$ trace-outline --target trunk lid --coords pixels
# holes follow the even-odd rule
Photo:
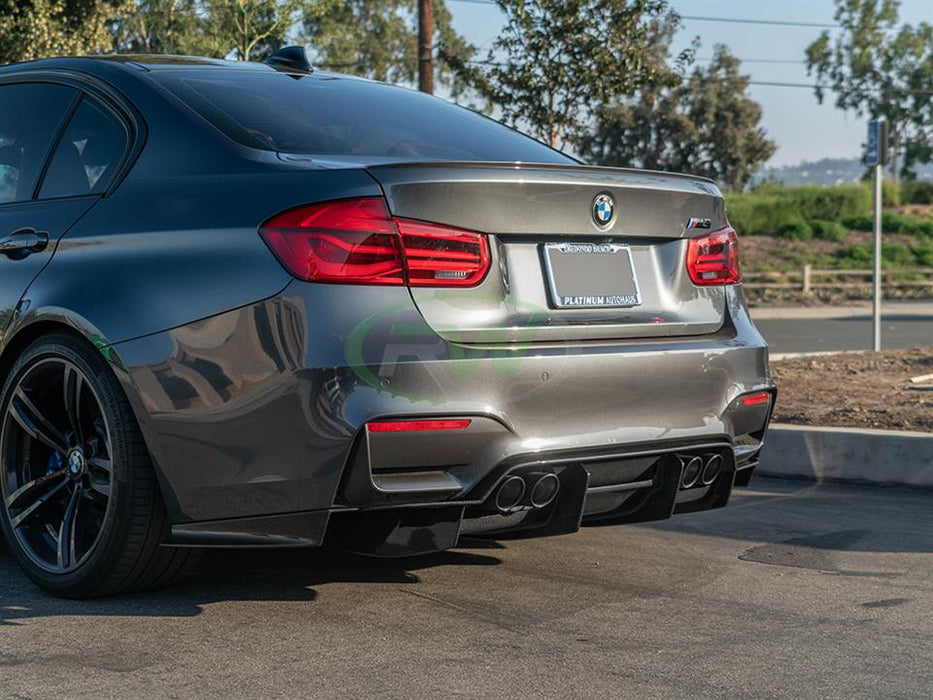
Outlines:
[[[393,216],[439,223],[490,234],[491,270],[479,286],[462,289],[411,288],[413,299],[428,324],[444,339],[460,343],[509,343],[659,337],[708,334],[722,327],[726,295],[722,287],[695,287],[684,267],[688,238],[727,226],[720,190],[709,180],[674,174],[598,167],[444,162],[369,166],[368,170],[382,186]],[[637,286],[637,306],[627,297],[566,297],[561,294],[587,294],[587,270],[604,279],[609,268],[620,272],[619,294]],[[614,200],[614,216],[608,230],[599,229],[593,209],[602,194]],[[602,301],[627,305],[603,307],[560,306],[561,300],[592,304]],[[603,294],[616,283],[593,280],[593,295]],[[688,229],[688,222],[698,220],[704,228]],[[618,254],[612,263],[605,256]]]

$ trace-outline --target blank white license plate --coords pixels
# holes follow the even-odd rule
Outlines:
[[[550,243],[544,245],[544,260],[548,279],[550,299],[556,308],[586,308],[629,307],[641,304],[630,248],[626,246],[615,244],[591,243]]]

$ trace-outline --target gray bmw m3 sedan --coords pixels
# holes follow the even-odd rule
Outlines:
[[[0,521],[7,544],[28,576],[50,593],[71,597],[98,596],[162,585],[190,567],[203,547],[332,547],[379,556],[422,554],[455,547],[460,537],[540,537],[721,507],[754,471],[775,398],[765,343],[748,317],[742,291],[736,238],[715,183],[687,175],[587,166],[482,116],[416,91],[311,69],[300,52],[285,49],[262,64],[163,56],[53,59],[0,67]]]

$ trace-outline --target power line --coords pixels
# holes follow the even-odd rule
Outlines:
[[[842,27],[837,24],[814,23],[774,20],[764,20],[745,18],[730,18],[680,15],[680,19],[696,21],[752,24],[774,26],[821,28],[837,29]]]
[[[817,89],[832,91],[834,87],[827,85],[766,81],[753,81],[748,81],[748,85],[794,88],[803,88],[812,90]],[[933,90],[923,90],[892,88],[872,88],[864,91],[869,93],[876,92],[894,94],[904,94],[933,95]]]
[[[756,58],[737,58],[742,63],[778,64],[805,64],[807,61],[796,59],[778,59]],[[705,62],[716,60],[714,57],[698,57],[694,60]]]
[[[678,15],[681,19],[694,21],[717,22],[751,24],[774,26],[799,27],[833,29],[839,29],[842,25],[826,23],[820,23],[800,22],[780,20],[766,20],[747,18],[732,18],[686,15]],[[450,1],[471,4],[498,6],[494,0],[452,0]]]
[[[833,91],[833,86],[816,84],[770,81],[748,80],[747,85],[803,89],[813,90],[818,89]],[[876,92],[892,94],[902,94],[933,95],[933,90],[925,90],[894,88],[872,88],[864,91],[869,93]],[[318,63],[317,66],[323,68],[352,68],[367,65],[362,62],[351,62],[349,63]],[[504,67],[506,63],[482,60],[468,60],[464,63],[476,65],[481,65],[497,67]],[[397,63],[408,63],[417,62],[418,58],[401,58],[396,60]]]

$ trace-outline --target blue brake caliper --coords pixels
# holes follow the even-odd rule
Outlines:
[[[61,469],[62,467],[62,456],[56,451],[51,453],[48,460],[48,465],[47,474],[51,474]]]

